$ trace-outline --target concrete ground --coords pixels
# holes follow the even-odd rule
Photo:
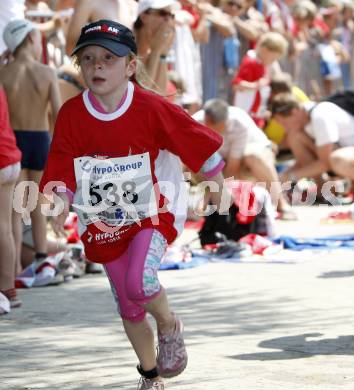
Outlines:
[[[189,270],[160,272],[160,277],[168,292],[172,306],[183,317],[185,324],[185,335],[190,361],[186,371],[180,376],[167,382],[166,389],[197,390],[278,390],[282,389],[293,390],[354,390],[354,251],[338,251],[334,253],[324,253],[293,264],[260,263],[250,264],[213,263]],[[37,288],[19,292],[24,303],[22,308],[0,318],[0,389],[7,390],[43,389],[80,390],[113,389],[136,390],[138,376],[135,370],[136,358],[125,337],[115,309],[107,281],[103,275],[85,277],[57,287]],[[354,224],[323,225],[318,221],[333,209],[313,207],[300,208],[300,222],[278,222],[280,233],[298,236],[322,236],[328,234],[354,233]],[[189,240],[194,233],[186,232],[181,240]]]

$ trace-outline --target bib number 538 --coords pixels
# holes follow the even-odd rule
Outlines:
[[[125,204],[135,204],[138,200],[138,195],[135,191],[136,189],[136,185],[133,181],[122,182],[121,186],[122,192],[121,197],[118,193],[118,189],[117,184],[111,182],[99,184],[92,183],[90,186],[89,193],[90,197],[89,202],[91,206],[95,206],[100,204],[104,200],[106,201],[109,207],[118,206],[122,200]]]

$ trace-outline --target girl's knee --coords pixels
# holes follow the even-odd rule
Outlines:
[[[126,292],[128,299],[138,305],[143,305],[148,303],[156,297],[160,293],[161,287],[157,277],[148,278],[148,280],[144,277],[143,283],[139,286],[132,284],[127,283]]]
[[[144,292],[142,286],[138,286],[132,283],[127,283],[126,288],[126,292],[127,298],[131,301],[135,303],[138,302],[144,298]]]

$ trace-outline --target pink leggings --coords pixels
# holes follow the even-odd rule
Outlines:
[[[116,259],[110,262],[105,264],[105,270],[111,285],[111,288],[117,304],[119,313],[122,318],[134,322],[141,322],[145,317],[146,311],[142,305],[149,303],[152,300],[160,293],[161,287],[157,274],[161,260],[167,245],[167,241],[161,233],[154,229],[142,229],[132,240],[126,252]]]

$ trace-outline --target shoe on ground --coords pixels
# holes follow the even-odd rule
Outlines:
[[[19,298],[17,294],[17,292],[15,288],[12,288],[1,292],[8,300],[10,304],[10,308],[12,309],[14,308],[18,308],[22,306],[22,302]]]
[[[64,269],[63,273],[65,277],[67,276],[70,278],[79,278],[85,274],[86,263],[81,254],[82,250],[81,247],[75,247],[73,246],[63,254],[62,259],[59,264],[63,263],[61,268]],[[67,266],[67,272],[64,271]]]
[[[72,262],[72,260],[64,256],[59,262],[57,268],[57,272],[62,275],[63,275],[65,281],[69,281],[73,279],[74,278],[75,270],[75,266]]]
[[[142,377],[141,377],[139,382],[137,390],[149,390],[147,389],[156,390],[163,390],[165,389],[163,381],[158,379],[159,380],[153,380]]]
[[[290,208],[286,208],[282,210],[278,210],[276,218],[277,220],[286,221],[296,221],[298,220],[298,216],[295,211]]]
[[[101,264],[91,262],[87,260],[86,261],[86,268],[85,270],[86,274],[96,274],[101,273],[103,272],[103,268]]]
[[[10,303],[8,299],[4,294],[0,292],[0,315],[6,314],[10,312],[11,311],[10,304]]]
[[[183,372],[187,365],[188,359],[183,337],[183,323],[175,314],[175,328],[172,334],[163,335],[158,331],[158,347],[157,366],[158,372],[161,377],[169,378],[174,377]]]
[[[85,263],[83,259],[71,259],[74,269],[73,277],[75,278],[79,278],[85,274]]]

